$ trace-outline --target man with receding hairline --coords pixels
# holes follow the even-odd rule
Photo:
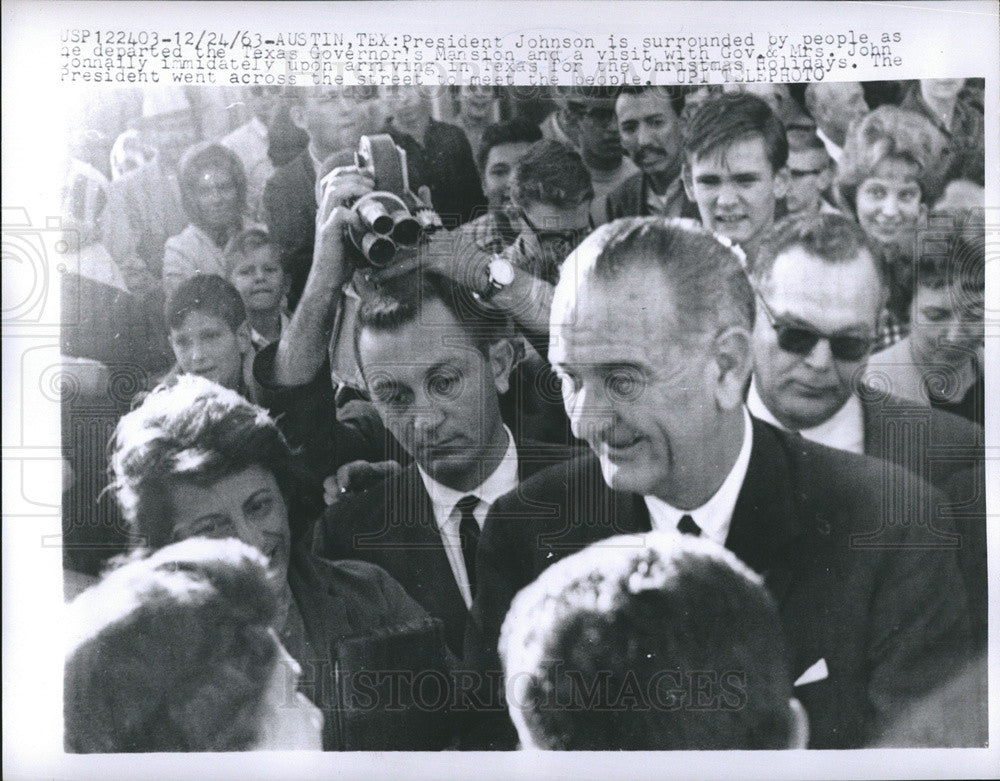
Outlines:
[[[553,563],[590,543],[617,534],[662,530],[705,537],[728,548],[763,578],[778,606],[801,699],[812,725],[811,748],[860,747],[906,700],[930,688],[939,670],[967,654],[968,631],[965,598],[949,538],[932,527],[932,513],[943,501],[933,489],[894,466],[814,444],[750,417],[743,401],[752,363],[751,336],[755,315],[754,295],[736,254],[715,237],[687,221],[635,217],[601,227],[563,265],[552,306],[549,360],[562,380],[564,403],[575,434],[588,442],[593,453],[543,471],[494,504],[483,531],[477,563],[479,585],[467,639],[467,655],[483,670],[495,669],[499,627],[515,593]]]

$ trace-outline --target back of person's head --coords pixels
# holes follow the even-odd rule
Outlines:
[[[186,280],[179,285],[168,301],[166,309],[166,321],[169,329],[175,330],[180,328],[190,313],[197,312],[212,316],[225,323],[228,328],[235,332],[246,322],[247,316],[245,306],[237,289],[227,280],[217,275],[205,275],[199,274]]]
[[[557,141],[546,139],[532,145],[518,163],[511,189],[511,197],[516,204],[523,207],[533,203],[547,204],[559,208],[574,208],[593,199],[594,193],[589,172],[578,152]]]
[[[773,172],[777,172],[786,164],[788,153],[788,144],[783,124],[764,100],[747,92],[713,95],[702,101],[683,126],[683,145],[687,161],[725,150],[737,142],[750,138],[758,137],[762,139]]]
[[[564,306],[571,305],[576,287],[590,280],[613,283],[616,277],[635,271],[649,272],[649,285],[664,285],[676,311],[678,339],[694,342],[729,327],[752,330],[755,316],[755,299],[739,257],[730,245],[691,220],[679,218],[638,217],[619,219],[598,229],[566,259],[561,269],[552,307],[553,318],[557,317]]]
[[[205,486],[256,465],[273,474],[287,503],[295,499],[301,488],[301,478],[294,464],[291,450],[277,425],[262,408],[255,406],[238,393],[198,376],[182,375],[171,384],[160,386],[148,395],[142,403],[120,420],[110,443],[112,486],[125,518],[146,547],[155,549],[172,542],[173,523],[168,495],[173,486],[188,483]],[[292,533],[302,532],[292,525]]]
[[[236,188],[239,204],[246,204],[247,180],[243,164],[239,157],[231,150],[217,142],[202,142],[188,149],[180,160],[178,181],[183,209],[191,222],[199,222],[200,211],[196,199],[196,192],[199,180],[208,168],[219,168],[231,175]]]
[[[435,272],[423,269],[417,269],[385,282],[377,288],[363,290],[354,333],[354,344],[359,366],[364,371],[358,348],[361,333],[365,331],[376,333],[393,333],[418,320],[428,302],[437,301],[457,320],[469,341],[484,355],[488,356],[490,346],[514,336],[511,319],[483,306],[468,289]],[[444,323],[425,323],[426,328],[445,327]]]
[[[933,203],[942,192],[944,186],[942,165],[947,147],[947,141],[941,132],[925,117],[917,112],[891,105],[883,105],[864,116],[851,130],[844,147],[844,153],[839,164],[836,186],[841,201],[853,213],[856,209],[857,189],[867,180],[875,177],[881,165],[888,161],[905,163],[912,166],[913,177],[919,185],[922,203]]]
[[[794,697],[778,611],[762,580],[727,550],[706,540],[674,534],[656,533],[642,537],[619,537],[608,539],[551,566],[515,598],[501,632],[500,649],[506,674],[508,705],[525,747],[568,750],[776,749],[805,745],[806,730],[804,713]]]
[[[277,589],[269,577],[264,555],[235,540],[190,539],[163,549],[149,557],[126,564],[77,597],[68,610],[70,644],[65,656],[64,681],[65,747],[73,753],[212,751],[243,751],[260,741],[264,699],[279,659],[279,646],[270,626],[277,612]]]
[[[483,131],[477,153],[477,163],[480,173],[484,170],[491,150],[495,147],[506,144],[535,143],[542,139],[541,129],[537,125],[522,118],[515,118],[509,120],[488,125]]]
[[[757,252],[748,262],[747,270],[756,286],[766,283],[777,258],[793,248],[800,248],[809,255],[831,265],[848,264],[867,254],[874,267],[881,287],[886,288],[888,280],[881,249],[854,221],[840,214],[828,213],[790,215],[774,225],[765,235]]]

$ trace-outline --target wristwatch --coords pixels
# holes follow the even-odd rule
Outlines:
[[[510,285],[514,279],[514,267],[508,260],[498,255],[494,255],[487,267],[488,284],[486,290],[479,293],[479,299],[486,301],[492,299],[495,294]]]

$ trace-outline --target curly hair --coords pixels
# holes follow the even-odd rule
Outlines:
[[[869,113],[853,127],[846,141],[835,187],[841,202],[852,214],[856,214],[856,198],[859,187],[868,179],[874,177],[879,166],[886,160],[900,161],[913,165],[916,170],[915,178],[920,187],[922,202],[933,203],[942,194],[945,181],[941,163],[947,153],[947,141],[943,135],[927,118],[916,112],[891,105],[883,105]]]
[[[305,532],[303,517],[311,491],[308,482],[278,426],[266,411],[237,393],[198,376],[184,374],[171,383],[154,389],[137,408],[121,418],[110,444],[111,487],[132,530],[142,538],[145,546],[156,549],[173,542],[173,517],[168,495],[173,485],[187,483],[205,486],[256,465],[273,474],[289,509],[293,545]]]
[[[76,753],[208,751],[242,751],[251,748],[259,738],[263,701],[279,658],[277,639],[270,627],[278,608],[277,590],[268,573],[266,559],[254,549],[235,540],[191,539],[165,548],[147,558],[130,561],[73,601],[68,612],[71,643],[65,656],[64,677],[65,748]]]

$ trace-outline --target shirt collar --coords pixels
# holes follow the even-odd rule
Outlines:
[[[508,439],[507,449],[499,464],[492,474],[477,487],[466,491],[458,491],[440,483],[433,478],[421,467],[417,465],[418,471],[431,500],[436,522],[439,529],[443,528],[451,519],[458,501],[465,496],[473,495],[480,499],[480,504],[474,511],[477,521],[482,524],[491,505],[503,495],[515,489],[518,484],[518,461],[517,450],[512,433],[505,424],[504,428]]]
[[[843,155],[843,148],[835,143],[818,127],[816,129],[816,133],[826,148],[827,152],[836,164],[839,164]]]
[[[724,545],[728,534],[733,512],[747,472],[752,448],[753,428],[749,412],[744,408],[744,430],[743,441],[737,458],[729,473],[714,495],[700,507],[692,510],[680,510],[655,496],[645,496],[644,500],[650,513],[653,530],[675,530],[681,518],[689,514],[702,531],[702,535],[720,545]]]
[[[805,439],[830,447],[860,454],[864,453],[864,431],[863,410],[859,398],[853,393],[844,405],[833,416],[816,426],[798,431]],[[770,411],[760,396],[753,377],[747,401],[747,405],[754,416],[784,430],[788,430]]]

